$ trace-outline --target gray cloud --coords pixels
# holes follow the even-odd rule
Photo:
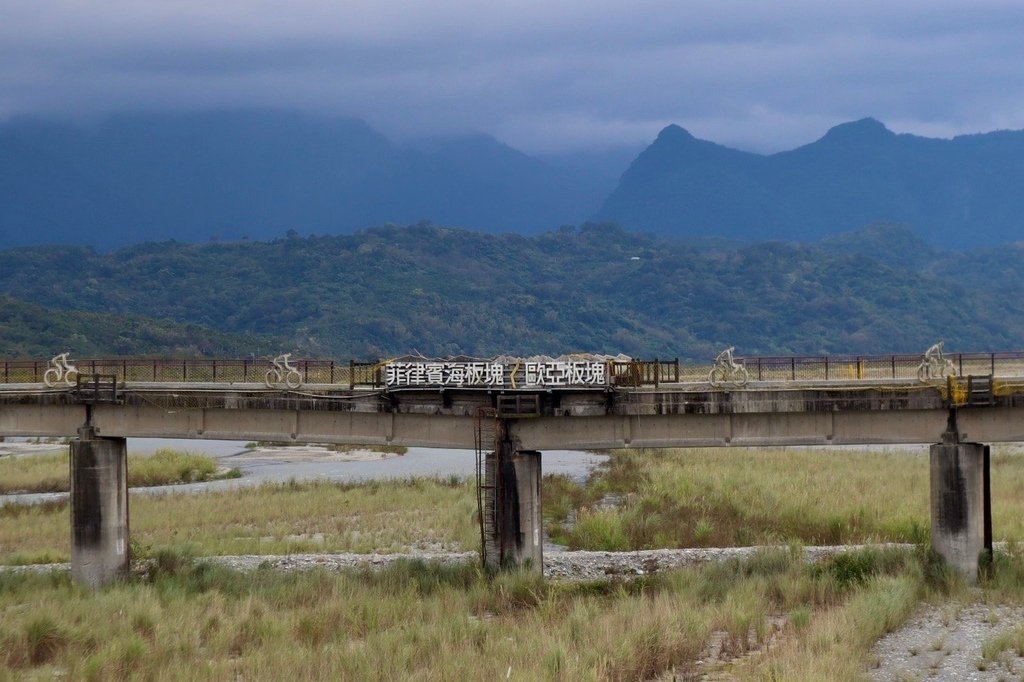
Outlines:
[[[665,123],[677,122],[700,136],[749,149],[769,151],[809,142],[838,122],[872,114],[899,131],[939,135],[1024,126],[1024,40],[1024,5],[988,0],[968,4],[951,0],[839,3],[799,0],[773,2],[633,0],[578,0],[481,3],[459,0],[410,3],[406,0],[304,0],[142,1],[8,0],[0,6],[0,117],[35,113],[83,119],[122,110],[235,106],[274,106],[361,117],[395,137],[484,130],[530,152],[605,147],[649,141]]]

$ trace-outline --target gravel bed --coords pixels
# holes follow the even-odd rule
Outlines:
[[[270,556],[252,555],[206,557],[202,560],[222,565],[238,570],[252,570],[264,566],[279,570],[296,571],[316,569],[339,570],[358,568],[382,568],[401,560],[421,560],[453,565],[479,561],[479,554],[475,552],[414,552],[395,554],[355,554],[351,553],[331,554],[301,554]]]
[[[931,606],[922,609],[901,628],[878,641],[872,649],[872,654],[877,658],[878,666],[868,672],[872,680],[908,682],[912,680],[963,681],[985,681],[1020,680],[1024,674],[1024,660],[1011,652],[1005,652],[995,661],[983,661],[981,653],[982,645],[987,640],[1024,624],[1024,609],[1019,607],[974,605],[960,606],[951,604],[939,607]]]
[[[70,563],[52,563],[50,564],[37,564],[9,566],[0,566],[0,572],[9,574],[38,573],[40,574],[52,572],[70,572]]]
[[[578,551],[552,551],[545,554],[544,572],[547,577],[564,580],[591,580],[612,577],[633,577],[683,567],[700,565],[708,562],[749,557],[760,551],[780,547],[735,547],[645,550],[628,552]],[[279,570],[307,570],[317,568],[332,570],[355,568],[381,568],[400,560],[421,560],[455,564],[480,561],[478,552],[412,552],[391,554],[357,554],[349,553],[325,554],[257,555],[204,557],[200,560],[224,565],[239,570],[252,570],[264,565]],[[859,545],[806,547],[802,550],[807,561],[816,561],[824,557],[868,547],[911,549],[913,545],[897,544]],[[66,563],[5,567],[0,569],[9,572],[31,572],[66,571],[71,568]]]
[[[545,554],[544,572],[547,577],[574,580],[598,579],[613,576],[637,576],[672,569],[737,558],[747,558],[765,549],[787,549],[782,547],[745,547],[642,550],[631,552],[570,551]],[[914,545],[889,543],[874,545],[852,545],[803,547],[804,559],[810,562],[816,561],[828,556],[869,547],[911,549]]]

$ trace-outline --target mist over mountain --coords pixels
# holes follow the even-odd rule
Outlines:
[[[834,127],[819,140],[793,150],[767,155],[743,152],[696,138],[679,126],[667,126],[625,173],[594,219],[614,221],[632,228],[681,237],[709,235],[746,240],[812,241],[880,220],[912,225],[928,243],[952,249],[1012,242],[1024,235],[1024,193],[1018,191],[1024,181],[1024,131],[1005,131],[956,137],[948,140],[893,133],[877,120],[868,118]]]
[[[489,232],[538,233],[587,220],[618,223],[627,229],[677,238],[691,244],[777,240],[811,242],[877,221],[909,225],[927,245],[959,249],[1013,242],[1024,234],[1024,131],[1003,131],[941,140],[894,133],[873,118],[838,125],[813,144],[765,156],[698,139],[679,126],[667,126],[643,152],[623,148],[530,156],[482,134],[394,143],[362,121],[269,110],[232,110],[206,112],[120,115],[86,128],[26,118],[0,124],[0,247],[43,244],[90,245],[103,250],[143,242],[173,239],[185,242],[279,238],[292,229],[301,234],[345,234],[374,225],[430,222]]]
[[[407,223],[427,220],[496,231],[539,232],[594,211],[612,185],[605,170],[571,169],[527,156],[485,135],[431,140],[404,146],[396,145],[361,121],[264,110],[239,110],[180,114],[140,114],[113,117],[89,129],[25,118],[0,125],[0,247],[49,243],[80,244],[106,248],[153,240],[206,241],[210,239],[274,238],[293,228],[302,233],[343,233],[385,222]]]

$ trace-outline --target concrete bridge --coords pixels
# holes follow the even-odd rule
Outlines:
[[[473,449],[477,451],[482,550],[488,565],[541,564],[541,454],[542,450],[646,447],[829,445],[931,443],[932,542],[936,550],[973,580],[980,554],[991,549],[988,442],[1024,442],[1024,353],[933,354],[917,355],[734,358],[723,354],[714,365],[688,365],[677,360],[644,361],[587,357],[482,360],[405,358],[364,363],[323,360],[230,360],[116,359],[0,361],[0,436],[72,436],[72,573],[78,581],[100,586],[125,570],[128,560],[126,437],[154,437],[398,445]]]

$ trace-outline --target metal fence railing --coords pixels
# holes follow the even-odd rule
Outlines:
[[[260,358],[230,359],[106,358],[70,360],[79,374],[115,376],[118,382],[213,383],[245,383],[264,384],[275,369],[274,360]],[[736,357],[735,361],[745,368],[750,381],[847,381],[870,380],[918,380],[923,356],[916,354],[853,356],[784,356]],[[608,383],[612,386],[657,386],[674,383],[707,382],[713,364],[682,362],[677,358],[669,360],[608,361]],[[341,361],[318,359],[289,360],[302,383],[376,388],[384,386],[386,361]],[[951,353],[944,356],[958,376],[1024,377],[1024,351],[986,353]],[[0,384],[43,383],[46,373],[55,367],[49,360],[0,360]],[[76,378],[69,378],[66,385],[73,385]]]
[[[920,354],[894,354],[874,356],[805,356],[737,358],[744,364],[752,380],[772,381],[823,380],[827,381],[889,379],[918,380],[923,358]],[[951,353],[944,356],[958,376],[980,375],[1007,376],[1024,376],[1024,352],[1003,352],[999,353]]]
[[[102,359],[76,359],[71,362],[79,374],[116,376],[118,382],[215,383],[265,383],[269,374],[276,370],[271,359],[174,359],[106,358]],[[302,384],[380,385],[379,363],[341,362],[330,360],[291,360],[290,364],[298,372]],[[47,360],[0,361],[0,383],[42,383],[46,372],[52,367]],[[68,383],[74,383],[73,377]]]
[[[658,386],[663,383],[676,383],[680,381],[680,364],[678,358],[670,361],[666,360],[655,360],[651,361],[637,360],[624,362],[614,361],[609,361],[609,380],[612,385],[621,386],[640,386],[649,385]]]
[[[916,379],[918,369],[922,360],[921,355],[892,355],[888,356],[825,357],[759,357],[747,359],[744,363],[752,380],[765,381],[893,379]]]
[[[746,368],[750,381],[805,381],[918,380],[923,357],[919,354],[892,354],[887,355],[839,356],[773,356],[737,357],[734,361]],[[707,382],[713,365],[709,363],[682,363],[678,359],[671,361],[650,361],[612,362],[610,372],[611,384],[621,386],[657,385],[673,382]],[[996,352],[992,353],[953,353],[944,356],[958,376],[985,376],[1024,377],[1024,352]]]

